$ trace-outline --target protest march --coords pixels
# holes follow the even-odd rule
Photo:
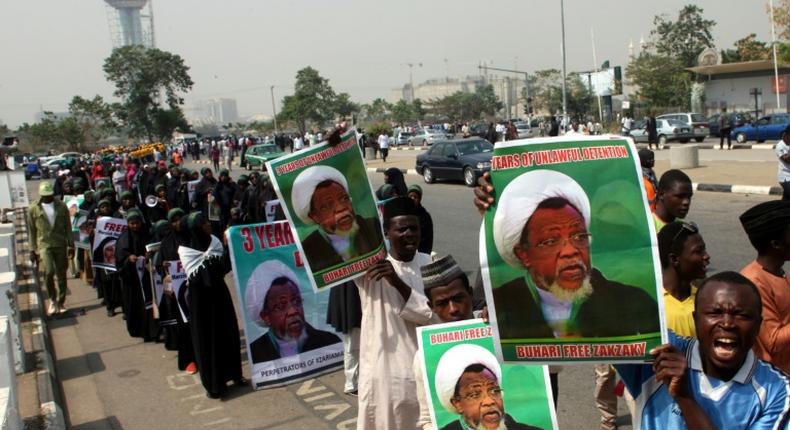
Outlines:
[[[790,282],[780,267],[790,256],[790,201],[775,200],[755,205],[738,218],[758,257],[740,272],[706,273],[709,259],[700,230],[687,216],[692,183],[687,175],[673,168],[651,182],[651,150],[638,150],[630,137],[572,135],[499,141],[494,144],[490,164],[472,185],[466,210],[480,219],[479,241],[460,249],[434,249],[434,231],[418,185],[407,187],[401,170],[387,169],[385,185],[374,191],[357,131],[342,124],[322,133],[322,140],[261,164],[261,169],[232,179],[228,169],[191,171],[171,161],[184,148],[176,144],[151,166],[131,157],[91,159],[94,175],[78,164],[56,178],[54,187],[43,181],[28,217],[30,232],[47,225],[51,205],[65,204],[70,218],[67,226],[72,274],[83,273],[112,322],[121,321],[129,335],[177,352],[177,369],[196,376],[209,399],[228,399],[236,386],[270,391],[334,372],[342,375],[345,396],[358,404],[357,429],[526,429],[557,430],[559,392],[575,388],[559,383],[558,374],[569,366],[594,365],[596,387],[609,386],[588,399],[601,410],[601,422],[590,422],[588,428],[616,429],[616,386],[627,405],[634,429],[786,429],[790,423],[790,370],[786,316],[788,304],[776,298]],[[479,266],[462,268],[454,258],[479,248]],[[51,319],[63,313],[62,302],[49,307]],[[247,145],[243,136],[228,146]],[[675,201],[686,199],[684,210]]]

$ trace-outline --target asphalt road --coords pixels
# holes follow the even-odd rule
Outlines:
[[[207,400],[197,377],[177,371],[175,352],[167,351],[160,344],[144,344],[127,336],[120,315],[108,320],[91,287],[78,280],[70,280],[71,294],[66,305],[76,310],[71,318],[51,321],[60,381],[65,391],[72,429],[91,429],[221,428],[226,429],[282,428],[295,429],[355,429],[356,398],[343,395],[343,375],[338,372],[286,387],[255,392],[247,387],[231,390],[229,396],[221,401]],[[461,184],[446,183],[426,185],[419,176],[406,175],[407,184],[418,183],[423,186],[425,205],[434,218],[434,249],[440,254],[451,253],[467,272],[478,268],[478,235],[481,218],[473,207],[471,190]],[[721,270],[740,270],[754,255],[738,222],[737,216],[750,206],[770,198],[761,196],[699,192],[695,195],[688,219],[697,222],[706,241],[711,258],[710,274]],[[558,413],[560,427],[564,429],[595,429],[599,416],[593,400],[594,376],[591,365],[566,366],[560,374]],[[619,412],[621,428],[628,429],[630,421],[624,402],[620,402]],[[383,174],[369,174],[374,188],[383,182]],[[32,198],[36,197],[38,180],[29,183]],[[227,280],[235,301],[235,288],[229,275]],[[249,374],[244,352],[245,375]],[[234,177],[242,172],[234,169]]]

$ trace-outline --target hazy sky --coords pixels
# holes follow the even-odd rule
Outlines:
[[[318,70],[337,91],[348,91],[356,102],[388,97],[390,90],[408,82],[409,68],[404,63],[423,63],[413,71],[415,83],[432,78],[474,75],[481,60],[492,61],[494,66],[534,70],[561,67],[560,42],[560,5],[558,0],[508,0],[486,1],[450,0],[321,0],[153,0],[157,47],[183,56],[195,84],[186,101],[223,97],[237,98],[240,114],[271,113],[269,86],[274,85],[278,110],[282,97],[292,91],[296,71],[308,64]],[[12,127],[31,121],[42,105],[44,110],[63,111],[73,95],[111,97],[112,86],[105,81],[101,66],[112,49],[105,5],[102,0],[0,0],[0,65],[0,120]],[[687,0],[565,0],[567,70],[589,70],[593,65],[590,30],[594,29],[598,63],[608,58],[613,65],[625,65],[629,40],[637,44],[642,34],[647,40],[655,15],[665,13],[674,17]],[[734,41],[754,31],[761,40],[770,40],[770,24],[763,0],[700,0],[691,2],[703,7],[705,17],[717,21],[713,34],[718,48],[730,48]]]

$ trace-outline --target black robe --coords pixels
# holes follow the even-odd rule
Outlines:
[[[231,270],[227,249],[222,257],[207,259],[200,268],[191,274],[187,281],[191,332],[197,364],[200,374],[202,384],[209,394],[215,397],[221,396],[226,390],[228,381],[240,381],[242,377],[240,345],[240,334],[236,315],[229,290],[224,280],[225,275]],[[196,249],[194,242],[190,248]]]
[[[178,307],[177,298],[164,293],[160,309],[160,320],[176,318],[176,326],[168,326],[164,328],[165,340],[165,347],[170,350],[174,344],[178,353],[178,370],[185,370],[190,363],[195,362],[195,354],[191,336],[190,324],[182,318],[181,313]],[[154,258],[155,267],[163,277],[167,274],[163,265],[164,261],[179,261],[177,250],[179,245],[188,239],[182,234],[171,230],[161,242],[159,251]]]
[[[421,204],[417,206],[418,216],[420,227],[420,240],[418,246],[418,251],[430,255],[432,250],[433,242],[433,226],[432,217],[424,207]]]
[[[145,246],[149,243],[147,231],[143,225],[140,232],[133,233],[127,228],[121,235],[116,243],[116,266],[121,283],[122,299],[122,305],[126,320],[127,331],[131,337],[141,337],[146,341],[156,340],[158,333],[158,325],[153,317],[153,309],[146,309],[146,303],[152,303],[153,298],[150,286],[150,278],[148,271],[144,271],[144,277],[142,281],[142,288],[135,264],[130,261],[129,256],[134,255],[141,257],[145,255]]]

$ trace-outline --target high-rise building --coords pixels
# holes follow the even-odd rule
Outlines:
[[[203,100],[195,102],[192,107],[186,110],[186,115],[189,120],[194,123],[213,124],[220,125],[238,121],[238,114],[237,103],[235,99],[223,98],[210,100]]]

